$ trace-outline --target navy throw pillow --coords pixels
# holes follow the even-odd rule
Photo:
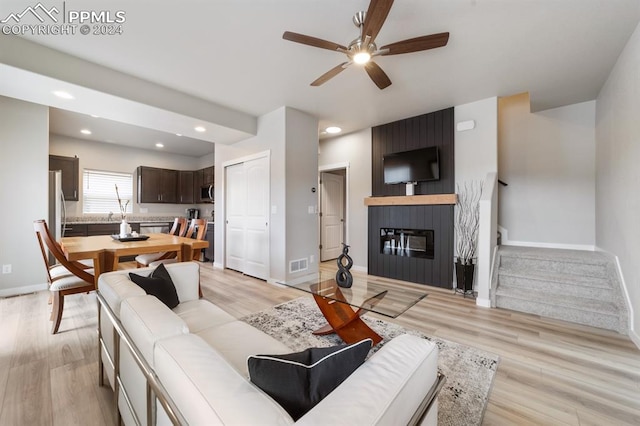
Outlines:
[[[138,275],[133,273],[129,273],[129,276],[132,281],[139,286],[148,294],[156,297],[171,309],[175,308],[179,303],[177,292],[174,284],[164,264],[160,264],[148,277]]]
[[[337,387],[363,363],[372,345],[372,339],[366,339],[351,345],[343,345],[327,348],[310,348],[300,352],[282,355],[257,355],[248,357],[248,367],[250,380],[282,406],[292,418],[296,421],[323,399]]]

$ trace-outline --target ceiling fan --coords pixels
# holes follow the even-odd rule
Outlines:
[[[311,83],[311,86],[319,86],[334,77],[349,66],[354,63],[363,65],[368,75],[379,88],[383,89],[391,85],[391,81],[384,71],[371,59],[376,56],[385,56],[416,52],[445,46],[449,38],[449,32],[433,34],[409,39],[389,44],[378,48],[375,43],[375,39],[383,25],[393,4],[393,0],[371,0],[368,10],[357,12],[353,18],[353,22],[360,30],[360,36],[346,46],[314,37],[288,31],[283,33],[283,39],[311,46],[340,52],[347,55],[348,61],[342,63],[327,72]]]

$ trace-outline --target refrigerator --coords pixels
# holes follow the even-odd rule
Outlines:
[[[66,224],[66,209],[62,187],[62,172],[58,170],[59,171],[49,171],[49,187],[48,200],[49,208],[47,224],[52,235],[57,242],[60,238],[64,236],[64,228]],[[49,253],[49,263],[53,264],[56,262],[55,258]]]

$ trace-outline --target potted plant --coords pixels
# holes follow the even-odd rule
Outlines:
[[[478,233],[479,229],[479,203],[482,192],[483,181],[472,181],[466,182],[462,185],[456,184],[458,199],[455,210],[454,224],[456,243],[456,259],[455,266],[457,287],[456,291],[463,292],[463,294],[473,294],[473,284]]]

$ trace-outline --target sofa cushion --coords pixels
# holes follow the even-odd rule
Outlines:
[[[248,378],[247,362],[247,358],[258,353],[272,353],[283,354],[290,353],[291,349],[274,338],[264,333],[244,322],[237,320],[217,326],[206,328],[196,334],[202,338],[213,348],[223,356],[243,377]]]
[[[365,424],[386,425],[407,424],[437,378],[438,348],[434,343],[416,336],[406,334],[396,337],[388,342],[373,355],[341,385],[295,423],[301,425],[336,424]]]
[[[109,306],[117,317],[120,318],[120,310],[122,301],[130,297],[142,296],[146,295],[145,291],[137,285],[134,284],[123,271],[105,273],[100,275],[98,283],[98,289],[100,293],[104,298]]]
[[[191,333],[198,333],[203,330],[210,327],[214,327],[237,320],[236,318],[229,314],[219,307],[208,301],[203,299],[181,302],[173,311],[173,312],[183,319],[188,326]]]
[[[121,319],[122,325],[146,360],[153,368],[153,350],[156,342],[161,339],[179,334],[188,334],[189,330],[185,322],[156,298],[149,295],[130,298],[121,303]]]
[[[141,287],[148,294],[156,297],[171,309],[175,308],[180,303],[175,286],[171,277],[162,263],[148,276],[141,276],[133,273],[129,273],[129,277],[133,282]]]
[[[248,368],[250,380],[274,399],[296,420],[302,416],[336,388],[363,363],[372,345],[372,339],[366,339],[351,345],[343,345],[327,348],[310,348],[300,352],[281,355],[256,355],[248,358]]]
[[[235,369],[216,351],[194,333],[163,339],[157,343],[154,353],[155,372],[188,424],[195,425],[291,425],[293,421],[283,408],[252,384]],[[159,424],[165,416],[160,413]]]

